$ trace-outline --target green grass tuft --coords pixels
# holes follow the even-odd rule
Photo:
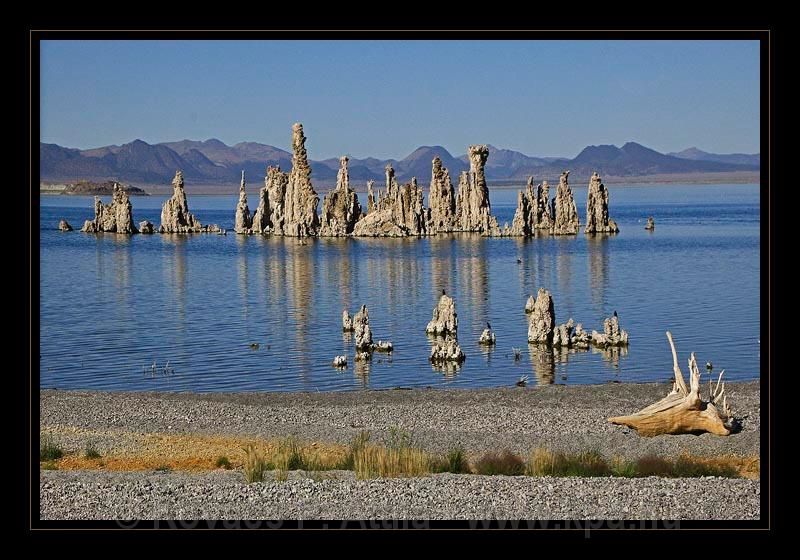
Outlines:
[[[40,461],[55,461],[61,458],[64,454],[63,450],[56,444],[52,436],[48,434],[42,434],[40,437]]]
[[[216,464],[215,462],[217,468],[223,468],[227,470],[228,470],[232,469],[230,461],[227,456],[219,456],[216,461]]]

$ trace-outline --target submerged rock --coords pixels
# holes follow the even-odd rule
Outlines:
[[[242,169],[241,175],[241,179],[239,195],[239,200],[236,208],[234,229],[237,234],[247,234],[251,233],[252,224],[252,220],[247,202],[247,197],[245,187],[245,173]]]
[[[491,208],[484,170],[489,151],[487,145],[473,145],[468,147],[468,155],[470,162],[470,172],[462,172],[459,179],[458,191],[456,199],[456,226],[458,231],[473,232],[479,232],[485,235],[500,235],[501,233],[495,217],[491,215]]]
[[[343,355],[339,355],[341,356],[335,356],[332,363],[333,367],[342,368],[346,367],[347,365],[347,357]]]
[[[601,181],[599,174],[594,172],[591,177],[588,190],[586,227],[584,233],[618,233],[619,230],[615,221],[609,218],[609,213],[608,209],[609,197],[608,191]]]
[[[323,200],[320,232],[320,236],[345,236],[351,234],[363,212],[356,193],[349,185],[348,160],[347,156],[341,156],[340,161],[340,169],[338,174],[336,187],[325,196]]]
[[[128,195],[118,183],[114,183],[112,199],[108,205],[104,205],[99,197],[95,196],[94,203],[94,209],[95,215],[92,221],[87,220],[84,225],[81,231],[88,232],[110,232],[124,234],[139,233],[133,222],[132,207]]]
[[[496,336],[490,328],[485,328],[481,334],[478,342],[482,345],[492,345],[496,344]]]
[[[372,192],[371,184],[368,183],[368,202],[372,200],[368,213],[356,223],[353,232],[353,236],[386,237],[399,237],[417,235],[423,235],[427,234],[428,213],[424,206],[423,201],[424,196],[422,188],[418,186],[415,178],[401,187],[398,185],[393,167],[388,163],[385,169],[386,175],[386,189],[385,193],[378,192],[377,197]]]
[[[343,332],[350,332],[354,331],[354,323],[353,319],[345,308],[342,315],[342,328]]]
[[[552,297],[549,291],[541,287],[538,291],[534,306],[532,311],[528,318],[528,343],[548,344],[552,344],[555,319],[554,306]]]
[[[305,146],[306,138],[303,133],[303,127],[301,123],[295,123],[293,127],[292,146],[293,150],[292,169],[289,174],[283,199],[284,222],[281,232],[283,235],[300,237],[315,236],[319,233],[319,217],[317,213],[319,198],[311,183],[311,171]]]
[[[353,321],[354,325],[354,337],[356,349],[359,351],[371,351],[373,344],[372,335],[369,323],[368,311],[366,306],[362,305],[360,309],[356,314]]]
[[[552,215],[553,213],[553,224],[552,233],[556,235],[573,235],[578,233],[579,225],[579,220],[576,206],[573,195],[568,183],[568,179],[569,171],[564,171],[561,175],[557,189],[556,196],[553,202]]]
[[[446,337],[445,339],[435,341],[432,346],[429,359],[432,363],[451,362],[460,363],[465,360],[465,356],[459,345],[455,337]]]
[[[145,220],[139,223],[139,232],[143,234],[153,234],[155,231],[154,225],[148,220]]]
[[[646,230],[654,230],[654,220],[652,216],[649,216],[645,227]]]
[[[393,352],[393,345],[391,341],[386,341],[378,340],[373,346],[373,350],[379,352],[385,352],[389,353]]]
[[[429,193],[430,219],[428,228],[430,233],[447,233],[456,230],[456,201],[454,188],[448,170],[442,166],[441,160],[438,155],[432,161],[432,175]]]
[[[455,311],[454,300],[450,297],[443,293],[433,311],[432,319],[428,324],[426,328],[426,333],[438,335],[451,334],[456,334],[458,325],[457,316]]]
[[[58,229],[63,232],[72,231],[74,231],[73,230],[72,226],[66,221],[67,220],[61,219],[58,225]]]
[[[624,346],[628,345],[628,333],[624,330],[620,328],[618,317],[616,313],[611,317],[605,319],[603,324],[604,332],[599,334],[597,331],[592,331],[591,338],[591,343],[596,346],[600,347],[619,346]]]

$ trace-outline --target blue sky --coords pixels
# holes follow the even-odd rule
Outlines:
[[[585,145],[635,141],[666,153],[694,146],[710,152],[760,152],[759,44],[755,41],[570,41],[44,41],[41,50],[41,141],[84,149],[139,139],[152,143],[177,140],[218,138],[228,144],[252,140],[288,149],[292,122],[304,122],[310,157],[320,159],[346,154],[356,157],[402,158],[420,145],[442,145],[455,156],[464,153],[468,144],[487,143],[532,155],[574,157]]]

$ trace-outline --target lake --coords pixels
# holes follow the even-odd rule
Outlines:
[[[532,384],[664,381],[672,376],[672,359],[665,331],[672,331],[685,375],[688,353],[694,351],[701,366],[709,361],[731,381],[760,378],[760,194],[758,185],[610,185],[610,215],[620,225],[619,235],[491,239],[471,234],[401,239],[306,239],[229,235],[133,235],[60,233],[56,225],[64,217],[78,230],[93,214],[93,197],[40,196],[40,386],[44,388],[128,390],[223,391],[317,391],[404,387],[478,387],[511,386],[524,374]],[[631,339],[628,349],[552,352],[527,344],[526,299],[542,285],[553,293],[557,324],[571,317],[591,332],[616,310]],[[460,368],[441,371],[428,362],[431,344],[424,331],[443,288],[455,299],[459,323],[458,340],[467,358]],[[352,339],[341,331],[342,309],[354,314],[362,303],[367,305],[374,339],[392,341],[395,349],[389,356],[376,353],[370,363],[355,363]],[[237,196],[189,196],[189,208],[203,224],[216,223],[232,231]],[[132,197],[134,222],[148,219],[158,226],[164,196]],[[517,189],[492,189],[492,209],[501,225],[513,218]],[[481,348],[476,341],[488,321],[498,337],[495,349]],[[586,187],[573,187],[581,222],[585,221]],[[347,354],[348,367],[343,372],[330,366],[334,355]],[[648,215],[655,216],[655,232],[643,230]],[[257,195],[248,196],[251,210],[259,204]],[[521,360],[515,362],[513,348],[522,348]]]

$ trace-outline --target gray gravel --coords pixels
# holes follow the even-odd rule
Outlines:
[[[758,519],[760,514],[760,484],[758,480],[709,478],[683,479],[544,478],[445,474],[419,478],[355,481],[350,473],[337,473],[341,477],[316,481],[294,472],[288,481],[273,481],[246,485],[240,472],[220,471],[202,474],[140,472],[136,473],[112,473],[43,471],[40,477],[40,519],[462,519]]]
[[[95,392],[46,390],[40,392],[40,427],[56,429],[59,442],[67,451],[83,449],[87,441],[80,430],[96,430],[101,434],[92,438],[103,454],[128,441],[123,434],[156,432],[179,434],[230,435],[271,438],[293,434],[306,441],[349,442],[360,430],[371,430],[374,439],[381,439],[394,425],[412,432],[416,441],[430,451],[443,452],[460,443],[470,454],[503,449],[526,453],[536,447],[573,451],[594,447],[609,455],[618,454],[632,458],[651,453],[667,456],[685,451],[700,455],[736,454],[756,456],[759,452],[760,412],[759,382],[726,383],[726,395],[737,417],[742,417],[743,431],[728,437],[700,435],[641,437],[633,430],[606,422],[609,416],[632,413],[666,395],[669,384],[610,384],[590,386],[543,386],[516,388],[433,390],[424,389],[322,393],[246,393],[224,394]]]

